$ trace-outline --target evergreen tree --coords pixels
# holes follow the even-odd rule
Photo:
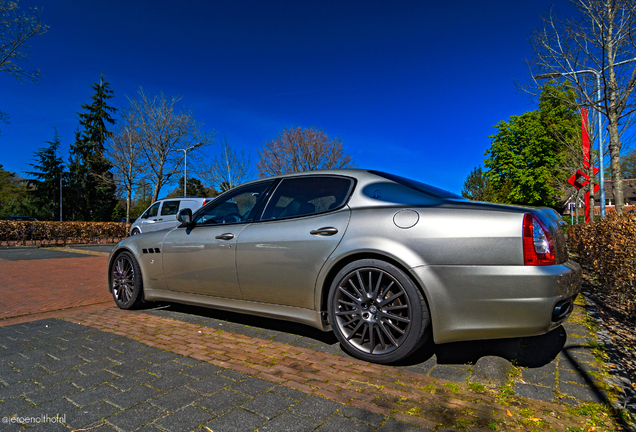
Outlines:
[[[28,180],[29,192],[36,207],[38,213],[33,215],[39,219],[46,220],[58,220],[60,213],[60,189],[62,186],[64,174],[63,171],[64,167],[62,158],[57,155],[61,142],[56,129],[52,141],[47,141],[48,147],[42,148],[35,152],[34,164],[30,164],[36,171],[26,173],[35,178]]]
[[[576,102],[576,94],[569,84],[554,85],[546,84],[539,99],[539,109],[527,112],[519,116],[511,116],[508,121],[502,121],[495,126],[498,131],[492,138],[491,146],[486,153],[485,165],[493,196],[493,201],[505,203],[558,207],[564,199],[563,185],[572,172],[572,166],[580,166],[581,151],[580,142],[580,116]]]
[[[70,183],[73,205],[70,219],[77,220],[109,221],[117,201],[115,194],[116,188],[111,170],[112,166],[104,156],[106,139],[112,135],[108,129],[108,125],[114,125],[115,121],[111,115],[118,110],[107,105],[107,101],[113,97],[113,91],[109,88],[109,83],[103,81],[103,75],[99,83],[94,83],[92,87],[95,91],[90,105],[85,104],[81,106],[85,112],[78,114],[79,120],[79,128],[76,133],[76,138],[70,149],[71,156],[69,161]]]

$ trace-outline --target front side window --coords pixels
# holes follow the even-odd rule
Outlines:
[[[165,201],[161,209],[161,214],[162,216],[169,215],[175,215],[178,213],[180,201]]]
[[[195,225],[201,225],[222,224],[233,223],[250,222],[253,218],[253,210],[262,194],[265,192],[272,182],[264,182],[238,189],[222,198],[201,209],[195,216]]]
[[[280,219],[305,216],[325,212],[342,206],[349,196],[353,183],[350,179],[338,177],[302,177],[283,180],[274,193],[263,213],[262,220]]]
[[[161,204],[161,202],[158,202],[154,204],[145,212],[144,218],[152,217],[156,217],[158,213],[159,207]]]

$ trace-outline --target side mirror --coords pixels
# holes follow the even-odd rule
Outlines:
[[[177,215],[177,221],[184,225],[190,225],[192,222],[192,210],[189,208],[185,208],[181,210],[180,210]]]

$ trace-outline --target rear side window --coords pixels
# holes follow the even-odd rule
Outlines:
[[[439,188],[417,181],[403,177],[375,170],[369,170],[370,173],[380,176],[397,183],[436,198],[449,199],[456,199],[467,200],[463,197]]]
[[[321,213],[337,208],[343,205],[349,196],[354,182],[350,179],[338,177],[302,177],[283,180],[274,193],[263,213],[262,220],[281,219],[293,217],[298,217]]]
[[[175,215],[178,213],[179,207],[179,201],[165,201],[161,209],[161,215]]]

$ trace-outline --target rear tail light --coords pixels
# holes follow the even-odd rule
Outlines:
[[[551,236],[545,226],[538,217],[529,213],[524,215],[523,226],[523,241],[524,265],[552,265],[556,264],[555,251]]]
[[[204,199],[201,206],[203,206],[208,202],[207,199]]]

